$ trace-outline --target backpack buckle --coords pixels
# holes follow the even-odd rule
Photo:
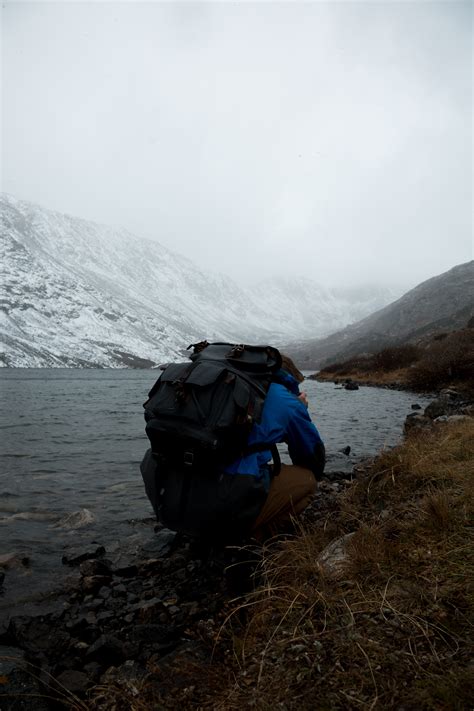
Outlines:
[[[184,465],[187,466],[193,466],[194,462],[194,453],[192,452],[184,452],[183,459]]]

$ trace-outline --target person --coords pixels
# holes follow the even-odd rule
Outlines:
[[[306,394],[298,389],[304,378],[290,357],[281,355],[281,369],[274,373],[265,398],[260,419],[252,425],[244,454],[219,470],[217,477],[190,478],[186,473],[169,474],[148,449],[141,466],[146,492],[158,517],[167,527],[185,532],[197,529],[208,530],[212,537],[236,541],[246,536],[254,538],[261,543],[285,529],[309,504],[316,490],[316,481],[323,476],[325,461],[325,448],[320,435],[309,414]],[[277,443],[286,443],[291,464],[271,463]],[[168,498],[163,507],[163,491],[167,491]]]
[[[286,443],[292,464],[282,463],[278,475],[272,477],[271,456],[270,451],[260,452],[241,457],[224,470],[230,474],[250,473],[264,480],[267,496],[252,528],[252,535],[261,542],[277,534],[288,527],[292,520],[306,509],[315,493],[318,480],[323,476],[325,464],[325,447],[321,437],[308,412],[308,403],[306,393],[299,390],[299,384],[305,379],[289,356],[282,355],[282,367],[274,376],[267,394],[260,423],[255,423],[249,437],[248,446],[258,445],[259,441],[271,444]]]

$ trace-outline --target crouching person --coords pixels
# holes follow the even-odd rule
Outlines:
[[[298,391],[303,377],[290,359],[271,347],[201,343],[196,345],[190,363],[168,365],[154,386],[145,405],[146,429],[151,445],[141,465],[146,492],[160,521],[168,528],[226,544],[241,542],[250,537],[263,541],[283,530],[308,506],[316,488],[316,481],[324,474],[325,448],[317,429],[309,416],[305,394]],[[277,445],[286,442],[292,465],[280,464]]]

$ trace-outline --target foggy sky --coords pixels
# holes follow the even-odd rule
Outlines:
[[[227,273],[242,282],[273,274],[304,275],[328,285],[355,285],[368,282],[412,285],[472,258],[472,10],[471,2],[400,2],[273,3],[125,2],[80,3],[3,2],[2,190],[59,211],[126,228],[185,254],[202,266]]]

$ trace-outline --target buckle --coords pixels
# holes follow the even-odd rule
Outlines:
[[[194,453],[192,452],[184,452],[183,459],[184,465],[187,466],[193,466],[194,462]]]

